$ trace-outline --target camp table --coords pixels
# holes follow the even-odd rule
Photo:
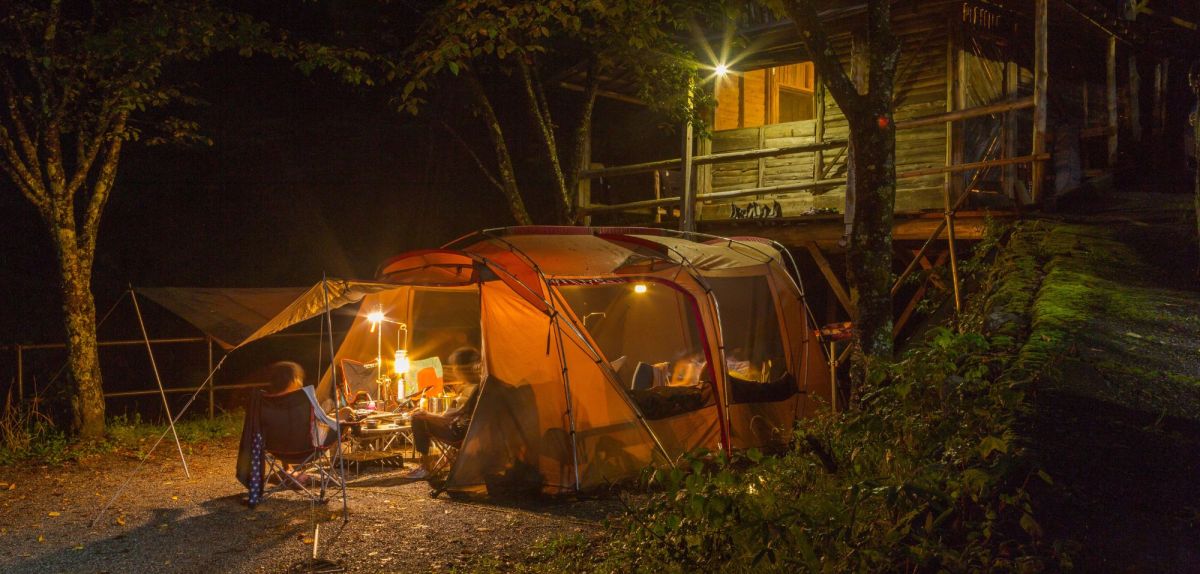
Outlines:
[[[344,453],[344,459],[354,465],[356,474],[359,473],[359,466],[364,462],[378,462],[382,464],[395,463],[399,466],[403,466],[404,450],[412,450],[413,444],[411,424],[406,413],[381,412],[369,415],[362,420],[343,423],[352,429],[346,436],[350,452]],[[368,421],[375,421],[374,425],[368,425]]]

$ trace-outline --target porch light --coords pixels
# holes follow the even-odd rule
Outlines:
[[[716,65],[715,70],[715,74],[718,76],[723,77],[727,75],[728,71],[727,65],[725,63],[721,63]]]

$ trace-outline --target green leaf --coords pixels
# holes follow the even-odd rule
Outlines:
[[[986,459],[993,452],[1007,453],[1009,449],[1009,444],[1006,438],[992,436],[988,436],[982,440],[979,447],[979,451],[982,457]]]

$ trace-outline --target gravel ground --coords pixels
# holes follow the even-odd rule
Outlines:
[[[107,511],[96,520],[98,513],[138,464],[131,455],[109,454],[60,467],[0,467],[0,572],[285,572],[313,553],[313,523],[320,520],[320,556],[339,563],[349,572],[425,572],[466,566],[484,556],[503,562],[521,560],[537,541],[563,534],[587,534],[600,528],[603,517],[616,509],[611,500],[515,506],[430,498],[427,483],[406,481],[397,470],[365,469],[348,487],[350,521],[343,525],[340,502],[316,507],[295,493],[277,494],[252,511],[243,503],[244,491],[233,476],[236,443],[201,445],[187,457],[193,478],[186,478],[173,449],[164,444],[130,481],[128,486]]]

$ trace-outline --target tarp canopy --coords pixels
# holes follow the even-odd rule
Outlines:
[[[225,350],[232,350],[285,329],[298,323],[317,316],[325,311],[327,297],[329,310],[361,301],[366,294],[397,288],[394,284],[336,279],[329,279],[310,287],[256,288],[182,288],[178,287],[138,288],[135,291],[173,312],[216,340]]]

